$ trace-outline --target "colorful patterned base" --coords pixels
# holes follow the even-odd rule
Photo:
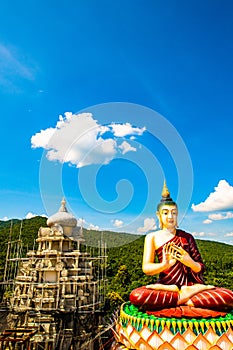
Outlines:
[[[140,350],[216,350],[233,350],[233,314],[229,313],[223,317],[201,319],[177,318],[161,318],[139,311],[138,308],[128,302],[122,305],[120,313],[119,321],[116,326],[115,335],[116,342],[112,346],[111,350],[129,349]]]

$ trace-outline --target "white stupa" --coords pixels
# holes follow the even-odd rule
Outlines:
[[[63,233],[68,237],[72,235],[73,230],[76,228],[77,224],[77,220],[72,214],[68,212],[66,206],[66,202],[64,198],[63,198],[61,202],[61,206],[59,210],[54,214],[47,219],[47,225],[50,227],[57,226],[61,226],[63,229]]]

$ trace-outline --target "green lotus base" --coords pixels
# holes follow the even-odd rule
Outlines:
[[[233,313],[229,313],[223,317],[209,318],[201,319],[203,318],[173,318],[157,317],[141,311],[129,302],[121,306],[120,316],[115,328],[115,341],[111,349],[113,350],[124,349],[147,350],[187,350],[219,350],[233,350]]]

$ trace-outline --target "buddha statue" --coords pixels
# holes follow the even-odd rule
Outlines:
[[[151,276],[155,275],[159,275],[158,280],[153,284],[137,288],[132,291],[129,298],[131,303],[143,310],[148,311],[154,311],[166,308],[175,308],[179,306],[186,306],[211,310],[231,310],[233,306],[233,293],[231,290],[204,284],[203,274],[205,267],[194,238],[191,234],[179,229],[177,224],[178,212],[177,204],[173,201],[165,182],[162,192],[162,198],[157,207],[157,215],[160,225],[160,230],[148,233],[145,238],[142,268],[144,273]],[[158,262],[154,262],[156,254],[158,258]]]

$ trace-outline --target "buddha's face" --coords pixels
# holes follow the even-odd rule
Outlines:
[[[164,204],[157,213],[157,214],[160,224],[161,229],[169,229],[169,230],[173,229],[177,227],[177,224],[178,210],[176,205],[168,205]]]

